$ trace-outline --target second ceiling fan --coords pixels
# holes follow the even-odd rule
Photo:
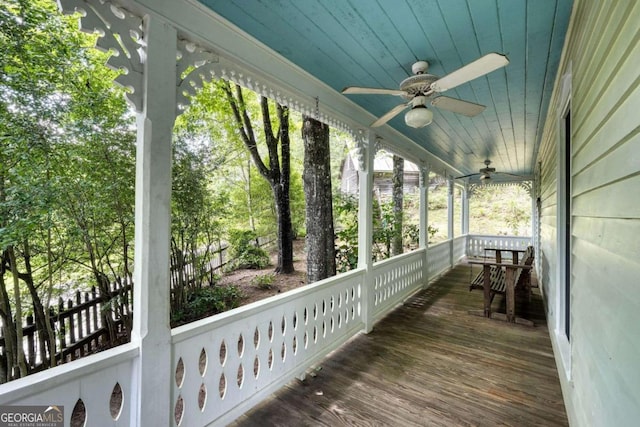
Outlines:
[[[429,64],[425,61],[419,61],[413,64],[412,69],[413,75],[403,80],[400,84],[399,89],[372,88],[352,86],[343,89],[342,94],[380,94],[400,96],[409,101],[395,107],[375,121],[371,126],[376,127],[383,125],[407,108],[412,107],[405,116],[406,125],[416,128],[421,128],[431,123],[433,116],[432,112],[426,107],[427,102],[438,108],[472,117],[482,112],[486,106],[462,100],[438,95],[440,93],[453,88],[505,66],[510,62],[504,54],[490,53],[464,66],[441,78],[427,73]]]
[[[497,172],[495,168],[489,166],[493,163],[488,158],[484,162],[485,167],[480,169],[479,168],[479,172],[457,177],[454,179],[461,179],[473,177],[478,176],[480,181],[485,183],[492,179],[492,175],[496,174],[510,176],[518,178],[521,178],[521,176],[505,172]]]

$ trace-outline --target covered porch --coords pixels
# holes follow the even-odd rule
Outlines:
[[[435,281],[426,289],[419,291],[378,323],[370,334],[359,335],[310,370],[303,381],[294,380],[231,425],[238,426],[291,425],[401,425],[405,426],[498,425],[534,425],[557,426],[568,425],[550,340],[548,334],[541,295],[535,293],[531,303],[522,308],[524,315],[536,322],[536,327],[515,326],[468,315],[481,302],[480,292],[468,292],[470,266],[463,261]],[[504,301],[496,300],[493,306],[499,310]]]
[[[367,423],[422,425],[427,421],[440,425],[505,422],[567,425],[541,294],[536,291],[531,302],[517,308],[518,314],[536,322],[535,328],[470,315],[469,311],[482,308],[482,292],[469,292],[469,281],[480,269],[467,263],[466,257],[484,253],[484,246],[511,248],[527,246],[529,238],[466,235],[408,253],[215,316],[173,329],[167,348],[172,356],[169,369],[170,419],[171,425],[225,425],[235,421],[242,425],[299,425]],[[134,342],[5,384],[3,400],[7,404],[43,404],[52,400],[69,409],[64,415],[75,425],[135,425],[136,402],[145,387],[135,381],[142,348]],[[162,390],[146,391],[156,399],[167,402]],[[497,297],[492,308],[504,313],[504,301]]]
[[[575,425],[634,425],[640,417],[638,311],[639,199],[627,196],[638,189],[638,44],[640,5],[636,2],[551,1],[540,7],[529,2],[399,2],[388,2],[384,13],[368,17],[341,8],[348,2],[330,1],[320,9],[315,2],[274,2],[272,10],[261,1],[253,8],[233,1],[59,0],[65,12],[82,11],[82,28],[102,34],[97,46],[117,52],[108,65],[127,71],[119,77],[137,113],[134,323],[131,343],[3,385],[0,404],[65,406],[65,425],[144,426],[257,425],[266,419],[284,424],[394,423],[402,419],[408,424],[512,424]],[[360,174],[358,267],[351,271],[272,298],[173,329],[169,325],[169,259],[172,125],[203,81],[220,78],[232,81],[346,132],[356,139]],[[488,104],[487,114],[474,123],[436,111],[432,127],[409,129],[399,117],[375,129],[372,122],[398,103],[392,100],[350,99],[338,91],[346,85],[393,86],[406,77],[410,63],[429,54],[439,75],[444,75],[492,50],[510,54],[512,67],[459,89],[459,97]],[[371,262],[372,220],[372,163],[380,146],[420,166],[420,248],[378,263]],[[467,257],[482,255],[484,246],[535,246],[535,270],[540,283],[529,314],[538,326],[530,328],[467,315],[468,310],[481,308],[482,294],[467,291],[471,267],[460,263]],[[475,173],[488,156],[499,170],[531,184],[532,236],[524,239],[468,235],[468,192],[475,183],[454,178]],[[428,171],[437,172],[464,187],[462,235],[453,236],[453,213],[449,218],[448,241],[427,246]],[[345,20],[327,30],[316,17],[340,16]],[[415,39],[398,32],[409,26],[421,29]],[[313,34],[313,44],[305,44],[300,35]],[[329,44],[324,30],[336,36]]]
[[[428,285],[468,256],[483,256],[485,247],[524,248],[532,243],[532,237],[469,236],[469,196],[479,181],[458,181],[454,178],[478,169],[469,159],[456,166],[454,161],[460,154],[436,155],[404,133],[392,127],[370,128],[373,115],[318,79],[290,63],[199,3],[188,0],[181,2],[129,1],[119,2],[59,0],[62,11],[81,13],[80,24],[86,31],[102,33],[96,46],[116,52],[107,65],[126,71],[116,81],[129,88],[128,97],[137,112],[135,253],[132,339],[130,343],[2,385],[2,404],[56,404],[65,407],[65,425],[181,426],[227,425],[275,392],[322,363],[333,351],[347,351],[415,293],[427,289],[419,298],[434,305],[441,290],[431,291]],[[348,133],[355,140],[359,175],[358,268],[277,296],[173,329],[169,325],[169,265],[172,129],[175,118],[189,107],[191,97],[203,82],[219,78],[232,81]],[[419,165],[419,249],[379,262],[372,262],[373,209],[372,190],[374,156],[381,147]],[[448,192],[447,241],[428,246],[428,173],[437,172],[446,179]],[[461,217],[454,218],[454,186],[463,188]],[[515,164],[520,181],[533,182],[533,172]],[[415,345],[420,346],[420,319],[416,324]],[[446,133],[446,117],[441,117],[440,137]],[[454,221],[461,221],[461,235],[454,235]],[[479,302],[474,308],[481,309],[482,295],[473,293]],[[464,314],[473,323],[484,320]],[[417,360],[430,356],[424,352]]]

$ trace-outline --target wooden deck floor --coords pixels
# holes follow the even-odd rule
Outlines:
[[[236,426],[488,426],[504,425],[517,426],[563,426],[568,424],[540,296],[536,293],[523,317],[536,321],[535,327],[517,325],[470,315],[466,311],[482,308],[482,293],[478,291],[469,292],[470,266],[462,264],[413,297],[375,326],[373,333],[359,336],[325,360],[305,381],[294,381],[235,422]],[[497,295],[493,308],[500,311],[501,297]]]

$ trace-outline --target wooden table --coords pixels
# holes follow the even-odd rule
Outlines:
[[[513,264],[518,264],[519,258],[519,254],[522,253],[526,252],[526,250],[514,249],[509,249],[495,248],[485,247],[484,250],[486,254],[486,251],[495,251],[496,255],[495,257],[497,265],[502,263],[502,251],[510,251],[512,254],[512,260]]]

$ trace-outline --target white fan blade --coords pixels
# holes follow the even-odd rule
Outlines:
[[[455,177],[455,179],[462,179],[478,175],[481,175],[478,173],[473,173],[471,174],[465,175],[463,176]]]
[[[437,92],[442,92],[453,88],[505,66],[510,63],[508,59],[505,55],[494,53],[490,53],[460,68],[432,83],[430,88]]]
[[[381,126],[396,116],[405,109],[411,105],[411,102],[406,104],[401,104],[395,107],[391,110],[382,116],[377,120],[371,124],[371,127],[377,127]]]
[[[342,94],[383,94],[390,95],[401,96],[408,95],[406,91],[390,89],[378,88],[354,87],[347,87],[342,90]]]
[[[448,97],[444,96],[441,96],[434,99],[430,104],[438,108],[471,117],[481,113],[486,107],[482,105],[466,101]]]

